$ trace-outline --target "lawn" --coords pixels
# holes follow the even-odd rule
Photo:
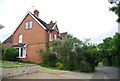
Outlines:
[[[0,62],[0,66],[22,66],[26,64],[14,62]]]

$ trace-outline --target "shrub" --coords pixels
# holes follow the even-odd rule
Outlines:
[[[44,63],[51,67],[55,67],[56,66],[55,63],[56,65],[56,60],[57,58],[55,54],[54,53],[50,53],[50,54],[44,56],[43,59],[43,63]]]
[[[81,60],[80,64],[79,68],[80,66],[80,71],[83,72],[91,72],[90,67],[90,66],[87,62],[83,61],[82,62]]]
[[[17,59],[18,54],[18,50],[12,47],[7,47],[4,52],[3,57],[4,60],[9,61],[16,61]]]
[[[0,59],[5,60],[3,59],[3,55],[5,51],[5,49],[9,46],[5,46],[1,44],[0,44]]]
[[[43,59],[42,65],[45,65],[47,67],[55,67],[56,66],[56,62],[57,58],[56,54],[50,51],[51,50],[44,51],[41,49],[36,52],[40,53],[40,55]]]

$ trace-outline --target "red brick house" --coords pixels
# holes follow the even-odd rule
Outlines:
[[[39,18],[39,12],[38,10],[34,10],[34,14],[32,14],[32,13],[28,11],[22,20],[18,25],[16,29],[11,36],[6,39],[3,43],[3,44],[15,47],[16,48],[19,50],[18,58],[20,58],[22,60],[26,61],[35,62],[39,63],[42,62],[42,59],[36,51],[40,49],[46,50],[46,42],[51,42],[49,41],[60,39],[62,40],[62,35],[64,38],[64,34],[68,34],[66,33],[62,33],[62,34],[60,33],[56,22],[54,24],[52,21],[48,24]]]

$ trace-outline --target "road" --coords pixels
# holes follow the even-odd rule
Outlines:
[[[120,71],[120,70],[117,69],[119,68],[113,67],[108,67],[101,65],[100,64],[97,68],[96,73],[93,75],[92,79],[118,79],[118,75],[120,75],[120,72],[117,71]]]
[[[106,78],[107,79],[118,79],[118,75],[120,75],[120,74],[119,70],[120,71],[118,68],[114,67],[109,67],[101,66],[101,70],[103,71]]]

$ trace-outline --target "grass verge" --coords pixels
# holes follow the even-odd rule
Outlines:
[[[22,66],[26,64],[14,62],[9,62],[3,61],[5,62],[0,62],[0,66]]]

